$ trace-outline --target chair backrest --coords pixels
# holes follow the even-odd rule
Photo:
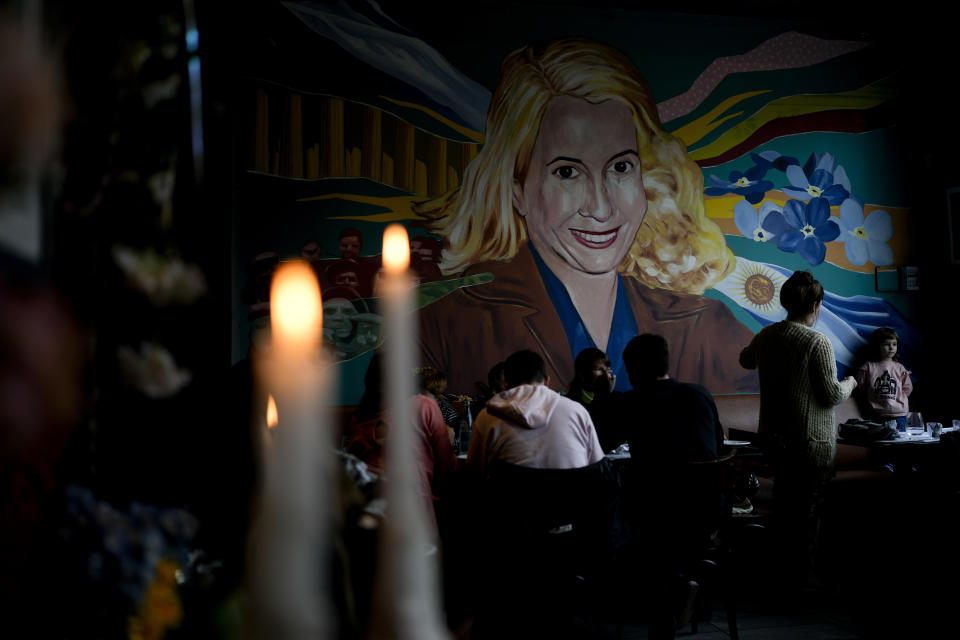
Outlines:
[[[734,488],[734,479],[735,469],[732,463],[736,451],[731,451],[715,459],[704,461],[694,461],[686,463],[685,472],[691,480],[691,487],[711,497],[719,495],[727,498],[731,496]]]
[[[516,544],[518,548],[548,544],[554,545],[562,537],[568,552],[600,561],[606,556],[612,556],[620,534],[619,483],[611,462],[605,459],[588,466],[572,469],[535,469],[499,462],[493,464],[482,491],[484,523],[489,533],[507,544]]]

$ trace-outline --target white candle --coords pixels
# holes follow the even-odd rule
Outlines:
[[[423,501],[419,493],[415,436],[411,419],[411,398],[415,391],[413,373],[416,330],[412,314],[412,279],[408,271],[410,258],[408,236],[402,225],[392,224],[384,230],[382,256],[384,276],[381,282],[381,302],[385,331],[386,397],[390,431],[386,441],[385,497],[387,501],[386,516],[380,528],[378,565],[369,633],[371,639],[436,640],[449,637],[441,613],[437,554],[430,552],[433,543]]]
[[[265,392],[275,398],[277,423],[263,457],[263,490],[249,540],[250,562],[251,629],[253,637],[288,638],[328,638],[331,634],[324,562],[329,536],[329,448],[326,441],[329,435],[324,413],[327,387],[319,350],[322,318],[320,291],[314,272],[305,262],[282,263],[275,273],[271,287],[271,347],[265,359],[258,363],[258,376]]]

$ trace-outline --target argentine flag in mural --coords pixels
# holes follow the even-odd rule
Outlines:
[[[852,375],[857,352],[865,346],[871,333],[879,327],[890,327],[900,335],[901,351],[909,353],[917,342],[917,337],[908,320],[894,307],[882,298],[863,295],[844,297],[826,291],[820,316],[814,328],[823,333],[830,339],[834,350],[840,376]],[[794,272],[779,265],[754,261],[738,256],[736,268],[723,280],[715,285],[714,289],[722,293],[745,310],[764,326],[786,319],[786,313],[779,301],[780,287]]]

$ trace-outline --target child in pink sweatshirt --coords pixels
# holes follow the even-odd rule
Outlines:
[[[884,422],[892,419],[897,421],[898,431],[906,431],[906,418],[909,411],[908,397],[913,389],[909,371],[898,361],[899,341],[897,333],[892,328],[882,327],[875,330],[871,335],[869,341],[870,360],[859,367],[856,377],[866,419]]]

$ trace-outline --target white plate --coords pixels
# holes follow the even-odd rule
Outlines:
[[[735,440],[726,440],[725,438],[724,443],[725,446],[736,447],[747,446],[751,445],[751,441]]]

